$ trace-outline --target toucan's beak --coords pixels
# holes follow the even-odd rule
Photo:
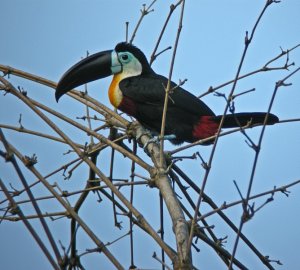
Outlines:
[[[117,52],[110,50],[108,50],[91,55],[84,59],[79,62],[73,66],[63,75],[58,84],[56,89],[55,96],[57,102],[60,97],[72,89],[83,84],[99,79],[118,73],[122,71],[122,67],[118,59]]]

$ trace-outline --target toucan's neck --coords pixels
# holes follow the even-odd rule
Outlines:
[[[114,107],[118,108],[122,100],[123,96],[123,95],[120,89],[119,88],[119,82],[125,78],[126,78],[123,73],[119,73],[114,75],[110,85],[108,93],[110,101],[110,102]]]

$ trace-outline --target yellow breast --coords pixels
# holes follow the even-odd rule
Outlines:
[[[110,85],[108,95],[109,93],[109,98],[111,103],[114,107],[118,108],[118,107],[122,101],[123,97],[123,95],[120,89],[119,88],[119,83],[123,78],[122,73],[121,73],[113,76],[113,79]]]

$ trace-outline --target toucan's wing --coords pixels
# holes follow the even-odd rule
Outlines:
[[[139,76],[131,77],[124,79],[119,83],[119,87],[123,94],[125,96],[129,98],[135,102],[141,104],[147,104],[157,106],[163,106],[165,97],[165,90],[167,86],[168,79],[160,75],[154,74],[150,74],[148,75],[143,75]],[[212,111],[206,104],[190,93],[182,88],[177,86],[175,83],[171,82],[171,87],[172,91],[170,92],[169,97],[168,108],[172,108],[170,107],[181,109],[186,112],[197,115],[215,115]]]

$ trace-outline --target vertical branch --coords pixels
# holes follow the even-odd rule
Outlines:
[[[129,26],[129,22],[127,21],[125,25],[125,29],[126,27],[125,32],[125,41],[128,42],[128,34]]]
[[[163,198],[161,193],[159,193],[160,212],[160,232],[162,240],[164,240],[164,211],[163,202]],[[163,249],[161,249],[162,263],[162,270],[165,270],[165,253]]]
[[[114,163],[115,151],[112,147],[111,152],[110,167],[109,178],[112,183],[113,183],[113,179]],[[113,207],[114,224],[116,227],[120,228],[120,224],[117,219],[117,216],[115,202],[114,194],[115,193],[111,192]]]
[[[188,235],[187,228],[182,210],[176,198],[172,199],[167,199],[171,193],[174,197],[174,193],[170,185],[168,178],[163,176],[162,173],[165,174],[163,168],[165,167],[164,152],[164,137],[169,95],[171,88],[171,82],[175,60],[178,45],[181,31],[184,13],[185,0],[181,1],[181,11],[179,20],[178,29],[175,41],[168,79],[168,83],[167,83],[163,109],[161,129],[160,136],[159,163],[159,181],[156,181],[156,185],[157,185],[165,200],[170,214],[172,218],[177,245],[178,257],[178,262],[175,263],[175,268],[184,269],[189,269],[192,264],[192,259],[190,249],[187,239]]]
[[[165,163],[165,158],[162,162],[164,166],[160,168],[158,164],[161,164],[160,157],[160,149],[157,144],[148,144],[149,137],[145,131],[141,126],[136,124],[135,133],[135,137],[139,138],[140,142],[144,145],[147,144],[147,148],[148,152],[151,153],[151,158],[157,169],[152,171],[151,176],[155,185],[156,185],[162,195],[169,213],[172,220],[172,225],[176,240],[177,250],[177,254],[171,258],[168,253],[164,248],[166,253],[171,259],[175,269],[190,269],[192,266],[192,259],[189,250],[187,250],[187,241],[189,233],[188,229],[188,225],[185,219],[183,211],[172,187],[170,180],[167,176],[167,167]]]
[[[90,116],[90,112],[88,104],[89,103],[85,100],[86,113],[86,117],[88,125],[88,127],[91,131],[92,129],[92,128]],[[85,86],[85,95],[89,94],[88,93],[88,91],[87,84],[83,85]],[[90,142],[93,146],[94,142],[93,136],[91,136],[90,134]],[[89,52],[87,50],[86,57],[90,56],[89,55]]]
[[[77,255],[77,229],[78,227],[76,219],[72,216],[70,227],[71,227],[70,232],[70,260],[78,261],[79,259]],[[86,184],[86,189],[80,196],[76,202],[73,208],[77,215],[79,211],[90,191],[88,188],[92,186],[93,186],[92,182],[90,181],[95,179],[95,173],[91,168],[89,171],[89,178]],[[91,162],[96,165],[99,152],[96,152],[91,154]]]
[[[168,105],[169,95],[171,84],[171,82],[173,71],[175,60],[178,44],[181,31],[182,27],[183,18],[184,12],[185,0],[181,1],[181,12],[179,22],[178,29],[174,46],[173,53],[171,61],[169,74],[168,79],[168,84],[167,82],[164,104],[163,110],[162,121],[160,137],[161,138],[160,145],[160,167],[162,167],[163,156],[164,150],[164,140],[163,140],[165,132],[165,128],[167,112]]]
[[[136,269],[136,267],[134,263],[134,250],[133,231],[133,216],[131,211],[129,211],[129,216],[130,234],[130,250],[131,260],[131,264],[129,269]],[[135,163],[136,162],[132,161],[131,168],[131,177],[130,175],[131,182],[134,182],[135,168]],[[133,206],[134,185],[131,185],[130,190],[130,202]],[[137,150],[137,143],[135,139],[133,142],[133,153],[136,154]]]

